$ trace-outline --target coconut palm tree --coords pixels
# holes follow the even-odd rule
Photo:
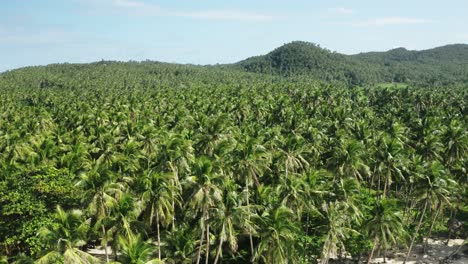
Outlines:
[[[368,263],[370,263],[373,257],[375,249],[381,246],[384,248],[384,252],[390,247],[403,243],[407,234],[403,225],[402,214],[398,209],[396,200],[384,199],[378,199],[371,213],[371,217],[365,224],[366,230],[369,236],[373,241],[373,247],[368,259]],[[384,262],[386,257],[384,253]]]
[[[164,262],[159,259],[154,259],[154,250],[155,246],[149,241],[144,241],[139,233],[138,235],[132,235],[127,238],[120,236],[118,238],[121,251],[121,255],[119,257],[119,263],[144,264],[160,264]]]
[[[115,202],[111,206],[109,215],[106,220],[106,224],[110,226],[107,231],[108,235],[112,238],[112,244],[114,256],[115,260],[117,260],[117,252],[119,249],[118,237],[120,236],[126,238],[131,239],[135,232],[140,233],[145,233],[144,231],[145,229],[141,222],[138,221],[138,217],[141,213],[141,202],[136,200],[131,194],[127,193],[122,193],[117,196]]]
[[[416,183],[417,184],[417,188],[415,192],[415,199],[423,203],[423,208],[421,212],[419,221],[414,232],[405,260],[405,263],[408,259],[413,245],[423,223],[424,218],[426,215],[426,210],[433,204],[449,204],[453,188],[458,184],[448,176],[444,167],[439,161],[435,161],[425,165],[425,172],[419,175],[420,177]]]
[[[108,252],[107,248],[108,244],[108,232],[107,234],[110,212],[110,207],[116,203],[116,198],[114,197],[124,191],[124,186],[120,183],[112,182],[112,173],[106,167],[95,164],[92,170],[86,173],[82,173],[79,180],[76,185],[84,190],[84,194],[82,200],[86,207],[88,214],[94,218],[95,228],[101,232],[101,241],[105,251],[106,262],[109,262]]]
[[[351,233],[359,233],[353,229],[351,223],[361,218],[361,216],[350,212],[357,210],[344,201],[333,201],[335,202],[324,203],[322,206],[323,214],[327,222],[326,229],[326,233],[321,255],[321,263],[326,264],[328,263],[330,256],[338,256],[339,252],[343,252],[345,249],[344,241],[348,238]]]
[[[173,174],[167,173],[158,173],[149,171],[138,179],[138,185],[136,188],[137,193],[141,193],[141,199],[143,203],[143,213],[145,216],[150,227],[156,222],[156,233],[158,249],[158,258],[161,259],[161,238],[160,225],[167,227],[172,220],[175,213],[175,209],[173,205],[174,201],[176,205],[180,205],[180,190],[176,189],[176,186],[172,185],[171,182]]]
[[[218,245],[214,262],[216,264],[222,255],[223,249],[223,244],[227,241],[231,254],[237,252],[238,248],[238,237],[246,232],[250,235],[258,228],[252,220],[252,215],[253,210],[244,205],[244,201],[247,197],[244,193],[240,193],[237,191],[241,188],[231,179],[225,179],[224,186],[222,203],[214,209],[213,218],[213,227],[218,237]]]
[[[247,210],[251,210],[250,202],[252,195],[252,186],[255,186],[256,190],[261,187],[260,178],[266,171],[270,170],[269,165],[271,162],[271,156],[265,147],[261,144],[262,138],[260,137],[255,138],[248,136],[240,137],[232,155],[234,156],[232,166],[233,172],[239,180],[239,181],[243,183],[246,196],[245,202]],[[253,230],[248,230],[251,253],[253,256],[254,252],[253,238],[252,236]],[[248,214],[248,221],[250,221],[250,214]]]
[[[36,261],[41,264],[60,262],[69,263],[79,263],[86,264],[99,263],[99,260],[91,255],[79,249],[86,244],[86,236],[89,229],[90,220],[83,220],[83,213],[79,210],[65,211],[59,206],[57,206],[54,216],[54,220],[56,224],[52,227],[43,227],[38,233],[42,240],[49,244],[49,252]]]
[[[300,229],[294,220],[294,212],[290,209],[282,205],[281,206],[265,210],[260,219],[261,219],[259,230],[260,241],[253,259],[254,262],[273,263],[295,263],[298,257],[298,236]]]
[[[208,263],[210,251],[209,249],[210,243],[210,221],[211,210],[216,207],[218,203],[222,200],[222,190],[219,186],[223,186],[221,175],[217,174],[210,159],[204,156],[202,156],[196,161],[192,171],[193,175],[187,178],[188,189],[192,189],[189,206],[196,213],[202,213],[199,221],[201,229],[197,259],[197,264],[200,263],[204,237],[206,237],[206,251],[205,262]]]

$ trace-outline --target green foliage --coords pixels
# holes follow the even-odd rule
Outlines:
[[[400,86],[350,87],[340,84],[324,84],[303,76],[284,77],[249,73],[225,67],[186,66],[148,62],[136,63],[101,62],[87,65],[69,64],[26,68],[0,74],[0,253],[13,260],[25,257],[48,262],[68,260],[90,262],[93,258],[84,252],[93,245],[112,247],[106,257],[121,262],[162,260],[171,263],[226,263],[247,262],[270,263],[275,260],[308,263],[342,257],[349,253],[356,257],[369,253],[379,244],[387,249],[409,242],[406,233],[427,237],[433,228],[437,232],[450,215],[463,218],[466,214],[466,167],[468,144],[466,120],[467,88],[463,86],[429,87]],[[325,53],[317,47],[302,43],[294,43],[299,51],[314,49],[314,56],[322,58],[319,67],[342,55]],[[399,50],[395,56],[414,56]],[[290,56],[289,51],[278,51],[281,56]],[[316,67],[306,63],[300,67]]]
[[[408,83],[430,85],[444,85],[456,83],[466,83],[468,74],[467,64],[468,60],[468,45],[461,44],[451,45],[420,51],[410,51],[403,48],[399,48],[384,52],[371,52],[354,55],[345,55],[330,51],[312,43],[296,41],[284,45],[263,56],[252,57],[239,62],[236,66],[249,71],[273,74],[292,75],[305,75],[326,81],[340,81],[352,85],[358,85],[382,83]]]

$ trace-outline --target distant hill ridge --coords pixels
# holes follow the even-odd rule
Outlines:
[[[64,75],[79,76],[81,72],[97,71],[96,69],[104,70],[106,66],[117,65],[119,70],[124,74],[141,71],[151,74],[158,74],[164,71],[174,72],[174,79],[181,78],[190,78],[191,72],[203,71],[209,73],[237,74],[240,72],[252,74],[259,73],[277,76],[284,76],[305,77],[328,82],[336,82],[345,83],[352,86],[359,86],[383,83],[400,83],[432,86],[437,85],[468,84],[468,44],[454,44],[420,51],[408,50],[404,48],[398,48],[383,52],[367,52],[354,55],[347,55],[334,52],[313,43],[301,41],[295,41],[279,47],[265,55],[251,57],[233,64],[215,65],[202,66],[198,65],[178,64],[149,61],[137,62],[133,61],[127,62],[105,61],[81,64],[53,64],[46,66],[26,67],[19,69],[0,73],[0,79],[12,74],[23,72],[30,72],[44,86],[50,86],[60,83],[59,79]],[[99,70],[92,75],[99,74]]]
[[[295,41],[277,48],[265,55],[252,57],[237,63],[236,66],[250,72],[256,72],[287,75],[310,75],[322,80],[329,81],[335,80],[347,82],[354,85],[358,85],[366,83],[391,82],[415,82],[435,84],[439,83],[468,82],[468,44],[454,44],[421,51],[412,51],[401,47],[384,52],[369,52],[352,55],[346,55],[334,52],[312,43],[300,41]]]

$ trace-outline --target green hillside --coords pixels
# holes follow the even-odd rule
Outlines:
[[[359,85],[372,83],[403,82],[423,84],[449,84],[459,82],[468,82],[468,45],[462,44],[449,45],[432,49],[420,51],[411,51],[404,48],[399,48],[384,52],[371,52],[354,55],[346,55],[330,51],[312,43],[296,41],[280,47],[265,55],[249,58],[236,64],[246,71],[286,75],[307,75],[326,81],[344,81],[352,85]]]
[[[466,171],[468,159],[467,84],[422,87],[409,85],[358,85],[385,80],[387,71],[408,65],[408,74],[424,74],[413,65],[425,65],[436,72],[457,67],[450,61],[463,61],[458,53],[436,49],[431,52],[415,52],[403,50],[347,56],[331,52],[309,43],[295,42],[264,56],[245,61],[235,66],[199,66],[149,62],[99,62],[87,64],[58,64],[18,69],[0,74],[0,263],[115,263],[196,263],[233,264],[334,263],[345,260],[355,263],[404,251],[408,261],[419,261],[414,256],[428,238],[466,238],[468,234],[468,180]],[[244,71],[238,66],[249,64],[255,70],[276,74],[262,74]],[[105,246],[106,250],[97,258],[90,250]],[[448,221],[460,223],[461,227],[447,226]],[[431,66],[443,58],[448,58],[436,68]],[[457,250],[453,247],[446,251],[447,255]]]

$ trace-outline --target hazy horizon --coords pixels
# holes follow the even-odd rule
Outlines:
[[[200,2],[178,1],[122,0],[47,0],[43,1],[12,1],[0,3],[0,72],[26,66],[44,65],[54,63],[88,63],[102,60],[133,61],[153,60],[162,62],[205,65],[232,63],[254,56],[265,54],[286,43],[296,40],[312,42],[330,50],[345,54],[356,54],[361,52],[384,51],[399,47],[411,50],[422,50],[457,43],[468,43],[468,31],[465,27],[468,22],[463,10],[468,10],[468,2],[459,0],[445,1],[393,1],[389,3],[377,3],[367,0],[353,2],[341,1],[320,1],[312,3],[304,0],[297,0],[285,2],[277,0],[243,1],[223,3],[212,0]]]

